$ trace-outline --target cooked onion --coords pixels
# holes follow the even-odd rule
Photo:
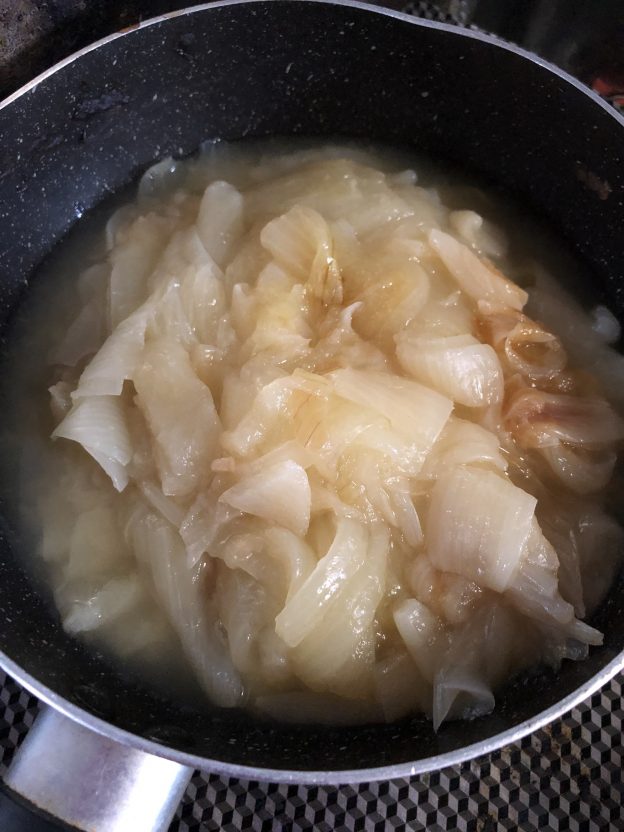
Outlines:
[[[437,390],[459,404],[471,407],[481,407],[500,402],[503,395],[503,375],[496,355],[490,346],[481,343],[471,335],[462,335],[439,338],[426,338],[411,336],[409,332],[396,335],[398,358],[402,368],[417,380]]]
[[[458,574],[499,592],[505,591],[519,566],[530,532],[536,504],[535,498],[513,485],[498,473],[468,467],[456,468],[439,479],[434,486],[427,522],[428,551],[432,564],[440,570]]]
[[[583,398],[575,396],[550,394],[534,389],[521,389],[515,393],[506,407],[505,422],[507,427],[524,448],[545,448],[555,446],[562,442],[587,448],[600,448],[624,439],[624,422],[603,398]]]
[[[599,307],[591,319],[536,267],[530,300],[536,320],[526,316],[527,292],[506,275],[522,274],[513,222],[502,229],[466,206],[451,211],[435,188],[416,184],[416,172],[365,152],[335,148],[238,160],[236,151],[210,147],[197,160],[159,162],[142,179],[137,200],[114,213],[105,230],[101,258],[79,279],[75,318],[51,349],[50,405],[56,442],[29,445],[32,457],[49,455],[47,479],[40,484],[41,554],[51,572],[55,598],[67,631],[163,670],[170,680],[186,665],[212,702],[290,721],[349,724],[426,712],[437,730],[445,720],[480,716],[493,708],[496,688],[532,665],[582,659],[603,636],[580,619],[603,600],[619,566],[624,532],[606,509],[624,423],[610,403],[621,387],[623,359],[608,346],[620,333],[611,313]]]
[[[492,266],[483,261],[469,249],[450,235],[442,231],[434,230],[429,233],[429,242],[460,287],[464,291],[476,302],[484,302],[502,309],[509,307],[513,309],[522,309],[527,299],[527,293],[508,280]]]

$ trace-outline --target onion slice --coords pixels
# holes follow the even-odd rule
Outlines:
[[[458,467],[438,480],[433,490],[427,525],[428,549],[431,562],[438,569],[459,574],[481,585],[502,593],[506,589],[518,567],[530,532],[537,500],[496,473],[469,467]]]

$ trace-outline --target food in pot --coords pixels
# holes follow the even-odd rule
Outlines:
[[[437,729],[444,720],[483,714],[494,708],[494,690],[523,670],[584,657],[603,635],[584,620],[603,600],[618,567],[623,536],[608,499],[624,424],[608,398],[622,360],[609,346],[619,335],[619,325],[603,306],[590,315],[531,259],[530,234],[520,251],[512,233],[473,209],[484,197],[431,175],[425,186],[390,153],[320,147],[271,152],[253,145],[246,152],[213,145],[195,160],[161,162],[143,176],[136,197],[113,213],[105,227],[106,252],[83,252],[89,264],[71,286],[78,306],[50,354],[49,442],[42,445],[39,507],[40,547],[65,629],[136,662],[174,667],[169,657],[182,655],[208,699],[221,707],[245,706],[276,718],[313,721],[394,720],[415,711],[430,714]]]

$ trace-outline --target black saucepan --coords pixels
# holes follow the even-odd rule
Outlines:
[[[546,224],[552,225],[592,270],[596,293],[621,319],[624,315],[624,260],[621,243],[624,226],[624,121],[572,77],[520,50],[480,35],[353,3],[306,0],[259,0],[255,2],[223,2],[171,14],[111,38],[59,64],[6,101],[0,110],[0,326],[5,328],[38,264],[76,221],[75,217],[130,181],[159,156],[190,154],[204,139],[297,134],[358,137],[396,142],[460,165],[523,200]],[[10,527],[3,521],[0,545],[0,663],[37,695],[73,719],[112,739],[192,765],[262,779],[332,782],[403,775],[452,763],[510,742],[556,716],[603,683],[624,664],[624,592],[617,586],[596,622],[606,634],[605,643],[581,663],[566,663],[558,674],[547,674],[499,693],[495,713],[473,721],[447,724],[435,735],[429,722],[418,716],[397,724],[338,728],[283,725],[261,722],[238,711],[185,709],[117,673],[102,657],[65,635],[51,606],[45,601],[12,553]]]

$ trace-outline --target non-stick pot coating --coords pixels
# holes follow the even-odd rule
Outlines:
[[[190,153],[205,139],[294,134],[362,137],[399,143],[463,165],[519,197],[552,223],[592,268],[597,292],[621,317],[624,262],[621,249],[624,131],[621,121],[581,88],[521,53],[458,31],[352,5],[270,0],[263,2],[217,5],[157,22],[106,43],[51,74],[0,111],[0,320],[4,327],[34,269],[81,213],[130,180],[157,157]],[[271,769],[332,770],[387,766],[452,751],[486,739],[543,711],[587,681],[621,651],[624,644],[623,592],[617,587],[599,622],[606,632],[605,645],[582,664],[566,663],[557,676],[546,674],[500,694],[495,714],[472,722],[447,724],[437,736],[420,716],[395,725],[352,728],[293,727],[261,723],[240,712],[184,709],[123,678],[102,659],[64,635],[54,612],[35,590],[12,555],[7,524],[0,545],[0,648],[29,674],[73,704],[135,734],[212,760]]]

